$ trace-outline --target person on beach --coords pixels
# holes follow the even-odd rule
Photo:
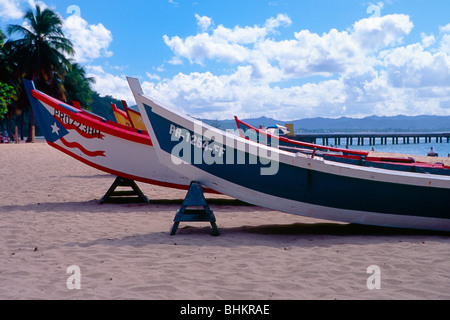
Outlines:
[[[438,156],[438,154],[434,152],[434,151],[432,146],[430,150],[427,155],[427,156],[436,157]]]

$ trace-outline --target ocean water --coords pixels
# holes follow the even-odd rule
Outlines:
[[[364,150],[372,150],[380,152],[389,152],[406,154],[411,155],[426,156],[431,148],[441,157],[448,157],[450,154],[450,143],[447,143],[445,138],[442,142],[435,142],[434,138],[431,142],[424,142],[424,139],[420,139],[420,143],[413,143],[410,138],[410,144],[404,144],[401,138],[398,144],[393,144],[389,138],[387,144],[381,144],[381,140],[377,139],[376,140],[374,145],[369,145],[368,141],[366,140],[364,145],[358,145],[355,143],[356,139],[355,138],[353,145],[348,145],[349,149]],[[345,148],[345,144],[343,145],[333,145],[333,146]],[[323,143],[320,138],[317,141],[318,145]],[[329,139],[329,145],[335,140],[333,139]]]

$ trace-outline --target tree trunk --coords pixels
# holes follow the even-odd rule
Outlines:
[[[20,128],[20,140],[24,141],[24,132],[23,134],[24,128],[23,129],[24,125],[24,112],[22,111],[20,115],[20,122],[19,120]]]
[[[18,132],[18,127],[16,123],[15,128],[14,139],[14,143],[19,143]]]
[[[35,141],[35,116],[33,110],[30,110],[29,128],[28,138],[26,141],[28,144],[29,142],[34,143]]]

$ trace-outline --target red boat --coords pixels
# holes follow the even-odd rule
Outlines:
[[[450,167],[440,163],[419,162],[412,158],[407,156],[403,157],[379,157],[369,156],[369,152],[365,151],[331,147],[294,140],[284,136],[273,135],[262,129],[256,128],[240,120],[235,115],[235,120],[241,137],[248,138],[255,138],[259,141],[263,140],[265,144],[270,144],[286,151],[297,152],[309,154],[313,157],[318,156],[322,157],[326,160],[362,166],[373,167],[401,171],[423,173],[429,173],[441,175],[450,175]]]

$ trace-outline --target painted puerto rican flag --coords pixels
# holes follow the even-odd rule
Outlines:
[[[42,106],[39,113],[34,112],[38,120],[41,130],[42,130],[47,141],[53,143],[67,135],[69,132],[54,116],[50,114],[46,108]],[[41,103],[40,101],[36,103]]]
[[[53,115],[43,106],[41,102],[32,96],[32,90],[35,90],[34,83],[23,78],[23,82],[26,90],[36,118],[41,128],[48,143],[54,143],[59,140],[65,146],[72,149],[74,148],[78,149],[86,155],[90,157],[96,157],[101,156],[105,157],[104,151],[90,151],[83,147],[80,143],[67,141],[65,136],[69,134],[69,130],[76,130],[76,128],[70,128],[70,126],[65,127],[59,120],[58,118]],[[77,113],[79,111],[74,108],[73,112]],[[84,135],[82,136],[86,138],[91,138]],[[64,108],[68,108],[65,105]]]

